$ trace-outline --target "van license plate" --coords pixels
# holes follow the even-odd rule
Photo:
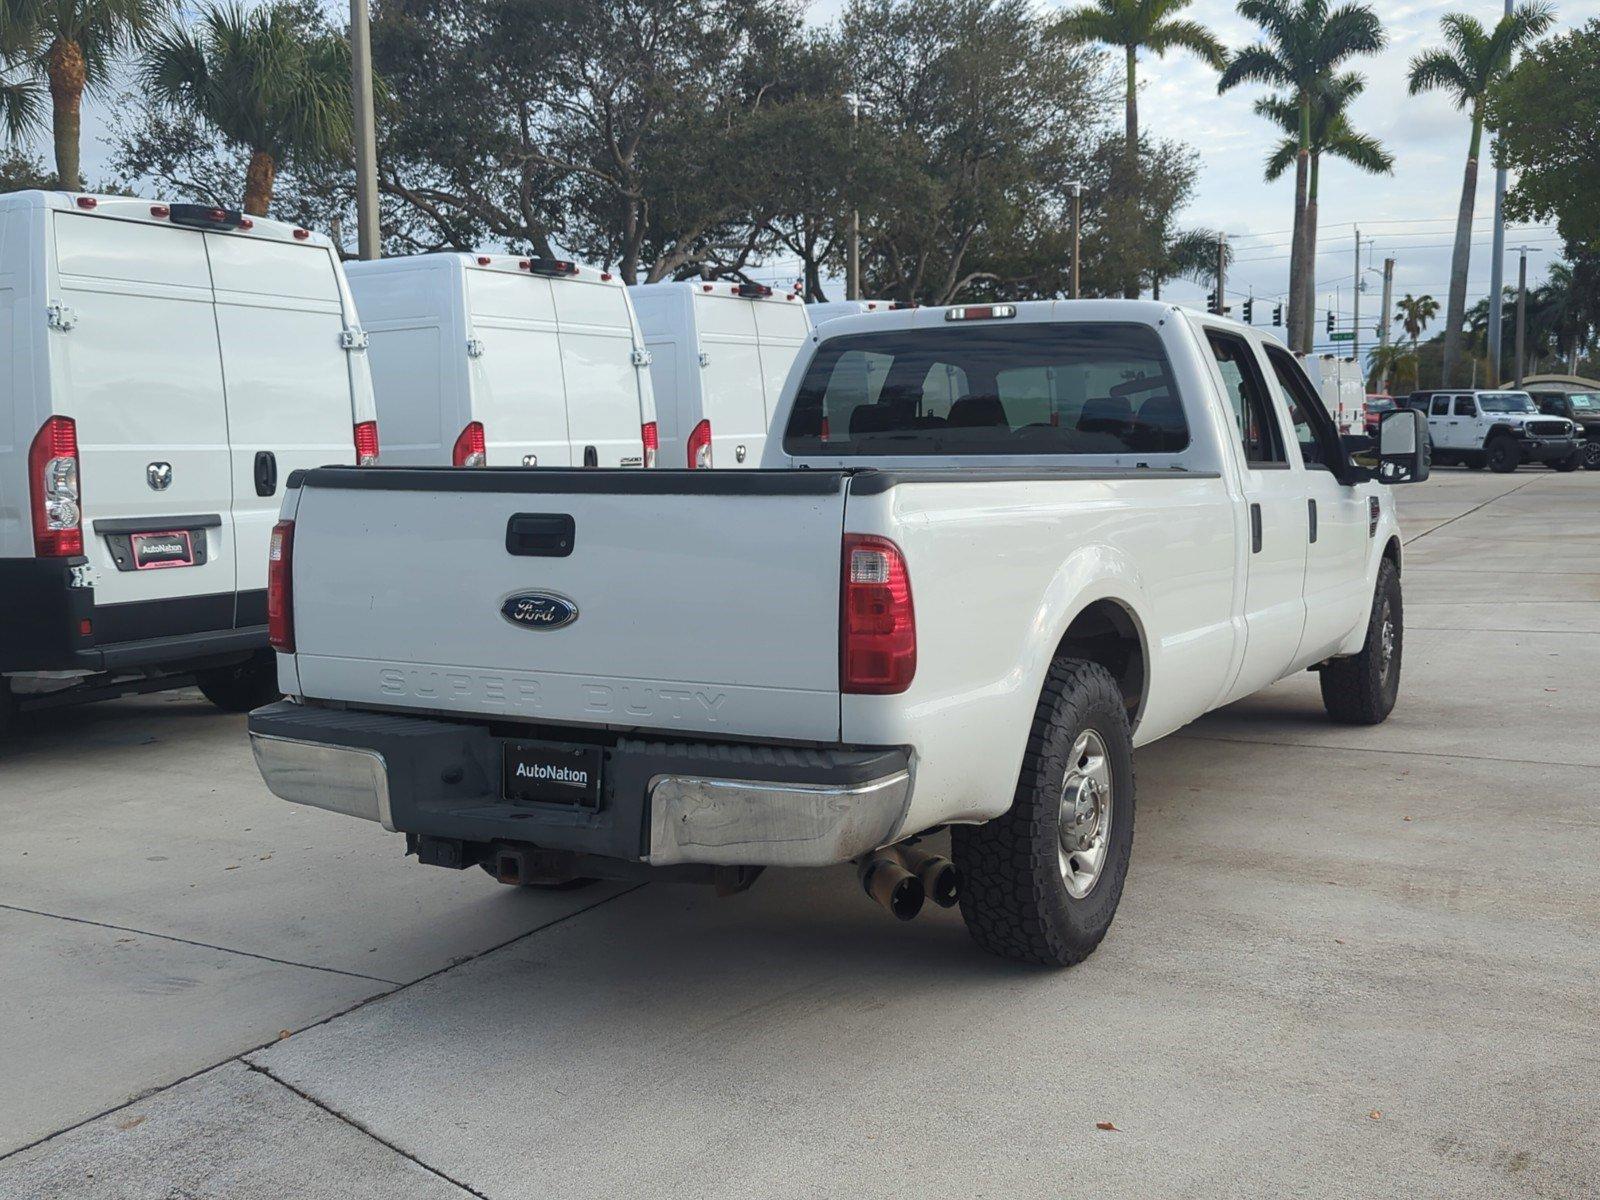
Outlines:
[[[568,804],[591,808],[599,808],[603,754],[599,747],[573,746],[534,742],[506,742],[503,751],[503,790],[505,798],[511,801]]]
[[[135,569],[141,570],[193,566],[195,562],[190,532],[186,530],[132,534],[130,540]]]

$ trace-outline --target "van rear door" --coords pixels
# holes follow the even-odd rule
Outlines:
[[[550,281],[502,271],[470,267],[465,270],[468,320],[477,357],[469,357],[473,418],[484,425],[488,466],[566,466],[572,462],[568,442],[566,387]]]
[[[233,235],[206,233],[223,367],[232,481],[234,538],[237,548],[236,589],[241,593],[238,626],[264,624],[268,539],[278,514],[284,482],[293,470],[354,461],[352,365],[339,340],[346,327],[339,278],[328,248]]]
[[[96,572],[96,639],[103,643],[232,626],[235,576],[227,418],[204,235],[192,231],[83,213],[57,211],[52,215],[55,252],[54,298],[69,313],[73,327],[51,334],[52,412],[77,421],[86,555]],[[188,540],[192,565],[179,565],[184,555],[158,552],[161,547]]]
[[[694,298],[701,351],[705,356],[701,377],[701,414],[711,422],[713,467],[759,466],[768,421],[762,379],[762,367],[755,312],[760,303],[737,297],[700,294]]]
[[[641,427],[646,419],[641,394],[641,372],[632,360],[637,344],[631,313],[623,287],[578,279],[556,279],[550,284],[560,329],[562,367],[566,385],[568,427],[573,465],[643,466]]]

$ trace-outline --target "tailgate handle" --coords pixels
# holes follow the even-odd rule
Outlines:
[[[568,557],[572,552],[575,540],[575,525],[573,517],[568,514],[519,513],[509,517],[506,534],[506,549],[511,555],[533,557]]]
[[[277,465],[274,452],[263,450],[256,453],[254,461],[254,481],[256,493],[259,497],[270,497],[275,493],[277,486]]]

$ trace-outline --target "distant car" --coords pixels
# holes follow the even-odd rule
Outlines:
[[[1376,436],[1382,417],[1386,414],[1397,410],[1399,406],[1392,398],[1385,396],[1370,396],[1365,400],[1363,421],[1365,432],[1370,436]]]
[[[1542,414],[1567,418],[1575,424],[1583,441],[1580,458],[1587,469],[1600,471],[1600,392],[1578,392],[1530,391],[1530,395]]]

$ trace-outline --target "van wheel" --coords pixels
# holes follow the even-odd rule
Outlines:
[[[198,673],[196,679],[198,688],[212,704],[226,712],[242,713],[276,701],[282,697],[277,681],[276,655],[270,650],[259,652],[243,662],[231,666]]]
[[[1486,458],[1489,469],[1496,473],[1510,473],[1515,471],[1520,464],[1520,452],[1512,439],[1502,435],[1491,440],[1486,448]]]
[[[961,876],[960,909],[970,934],[982,948],[1001,957],[1055,967],[1071,966],[1091,954],[1107,933],[1122,893],[1132,848],[1135,794],[1130,725],[1121,691],[1104,666],[1082,660],[1061,659],[1052,664],[1035,713],[1012,806],[1006,813],[981,825],[959,825],[952,828],[952,853]]]
[[[1328,715],[1342,724],[1374,725],[1383,722],[1394,708],[1398,694],[1403,652],[1403,603],[1399,576],[1392,562],[1386,558],[1381,561],[1365,642],[1358,655],[1328,661],[1319,672],[1322,698]]]

